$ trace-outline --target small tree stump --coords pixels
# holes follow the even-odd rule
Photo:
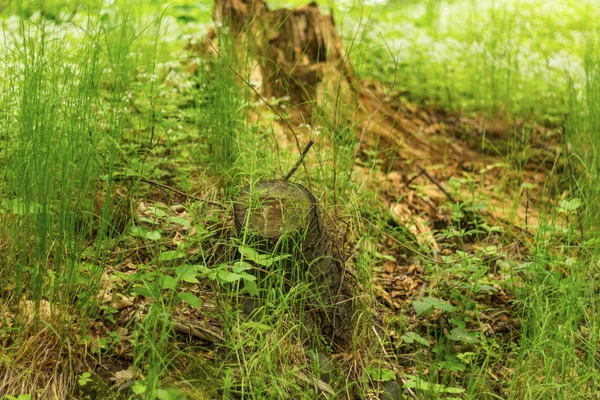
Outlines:
[[[348,343],[351,336],[353,309],[350,293],[343,285],[343,275],[338,261],[333,257],[331,245],[321,217],[317,201],[313,194],[302,186],[281,180],[259,181],[255,186],[246,188],[234,206],[234,215],[235,225],[239,235],[250,239],[254,246],[263,251],[276,253],[291,254],[296,263],[296,268],[301,267],[301,271],[285,271],[292,275],[292,285],[296,279],[303,279],[311,285],[313,296],[309,306],[316,311],[322,333],[337,345],[344,346]]]

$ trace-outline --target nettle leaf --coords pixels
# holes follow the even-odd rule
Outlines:
[[[247,281],[255,281],[256,279],[256,277],[250,274],[245,272],[241,272],[240,275],[242,278],[243,279]]]
[[[161,288],[164,289],[174,289],[176,288],[178,283],[178,279],[170,276],[165,275],[161,277]]]
[[[396,378],[395,372],[392,370],[384,368],[379,368],[371,366],[367,366],[366,370],[369,376],[372,380],[377,381],[383,382],[395,380]]]
[[[182,293],[179,293],[178,296],[181,300],[192,306],[196,308],[200,308],[202,303],[201,299],[194,295],[190,293],[186,292]]]
[[[185,254],[182,252],[176,250],[174,251],[165,251],[160,253],[159,258],[160,261],[170,261],[181,258],[185,257]]]
[[[181,225],[186,229],[190,227],[190,222],[187,218],[181,217],[176,217],[172,216],[168,218],[168,221],[174,223]]]
[[[238,281],[243,278],[243,276],[239,274],[225,270],[219,270],[218,273],[218,277],[221,281],[226,283],[230,283]]]
[[[258,287],[255,281],[249,280],[245,280],[244,282],[244,286],[248,292],[251,296],[257,296],[258,294]]]
[[[451,340],[463,342],[469,344],[476,344],[480,342],[474,333],[469,333],[466,329],[458,328],[454,328],[447,337]]]
[[[250,260],[255,263],[264,267],[270,267],[274,263],[287,258],[291,256],[288,254],[276,256],[273,256],[269,254],[260,254],[252,248],[245,246],[238,246],[238,250],[242,256]]]
[[[250,264],[242,261],[238,261],[234,263],[232,267],[233,272],[238,273],[248,270],[253,268],[254,267]]]
[[[154,298],[154,296],[151,290],[146,286],[137,285],[132,288],[133,293],[146,297],[150,298]]]
[[[447,386],[426,381],[418,377],[407,375],[408,380],[404,383],[403,388],[410,389],[415,389],[428,392],[439,394],[439,393],[458,394],[465,392],[465,390],[461,388]]]
[[[249,247],[245,246],[238,246],[238,250],[242,256],[256,262],[256,260],[258,260],[260,256],[260,254],[253,249]]]
[[[282,260],[288,258],[292,255],[286,254],[282,255],[281,255],[273,257],[269,255],[262,255],[260,260],[258,262],[261,266],[268,267],[269,267],[273,264]]]
[[[196,266],[190,265],[183,265],[176,268],[176,274],[179,279],[189,283],[199,283],[198,279],[196,278],[198,274],[198,270],[197,270]]]
[[[464,372],[466,368],[465,364],[459,362],[456,358],[452,357],[440,363],[440,367],[446,370],[451,371]]]
[[[155,226],[159,222],[154,219],[145,217],[139,217],[138,220],[142,222],[145,222],[150,224],[154,224]]]
[[[161,239],[162,235],[160,231],[148,231],[145,236],[147,239],[151,240],[156,241]]]
[[[442,300],[432,297],[428,297],[421,300],[417,300],[413,302],[413,307],[418,314],[422,314],[436,308],[442,311],[451,312],[454,310],[454,307],[450,304]]]
[[[422,301],[417,300],[413,302],[413,307],[417,314],[422,314],[429,311],[433,309],[433,305],[430,304]]]
[[[148,211],[156,216],[160,218],[165,216],[166,215],[165,211],[164,211],[159,208],[152,206],[153,207],[148,207]]]
[[[423,345],[427,347],[430,347],[430,343],[424,338],[415,332],[410,332],[402,336],[403,341],[406,343],[410,344],[416,342]]]
[[[131,228],[130,233],[132,236],[139,237],[146,237],[149,231],[147,227],[143,226],[136,226]]]

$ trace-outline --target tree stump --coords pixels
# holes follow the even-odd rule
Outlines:
[[[353,71],[335,26],[333,15],[323,15],[315,2],[292,10],[288,9],[269,10],[264,0],[215,0],[214,18],[218,26],[229,26],[233,37],[238,39],[247,38],[252,41],[262,83],[260,89],[265,97],[288,98],[290,103],[306,117],[311,114],[315,105],[322,106],[327,110],[342,97],[344,104],[348,102],[348,96],[355,92],[353,81]]]
[[[343,284],[343,273],[339,262],[333,257],[331,245],[321,217],[317,200],[312,193],[302,186],[281,180],[259,181],[255,186],[245,188],[234,206],[234,215],[235,225],[240,237],[250,237],[250,242],[257,248],[268,253],[291,254],[294,261],[286,269],[300,267],[301,271],[285,271],[292,279],[291,283],[310,283],[312,298],[308,305],[317,317],[319,326],[323,335],[339,346],[345,346],[351,337],[353,307],[350,293]]]

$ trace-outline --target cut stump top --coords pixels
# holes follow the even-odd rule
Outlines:
[[[314,211],[316,204],[316,199],[309,191],[300,185],[281,180],[271,180],[267,181],[260,181],[253,186],[244,188],[240,197],[234,205],[234,215],[236,227],[240,233],[245,228],[252,234],[271,240],[277,239],[283,236],[296,236],[302,234],[310,224],[314,216]]]

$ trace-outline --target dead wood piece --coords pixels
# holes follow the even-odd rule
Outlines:
[[[176,319],[172,321],[173,328],[178,332],[184,334],[190,335],[197,338],[207,341],[211,343],[223,343],[224,339],[221,333],[217,332],[205,325],[201,324],[197,321],[185,321],[181,319]]]
[[[310,140],[307,144],[304,149],[301,153],[299,158],[295,164],[292,168],[285,176],[283,179],[284,181],[288,181],[302,163],[304,160],[308,152],[314,143],[314,141]]]

